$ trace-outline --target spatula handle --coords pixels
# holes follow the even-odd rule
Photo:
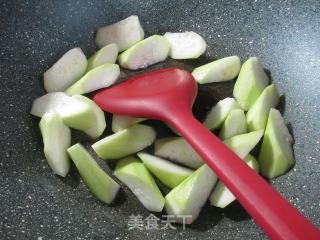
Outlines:
[[[212,169],[236,197],[241,204],[255,220],[271,239],[283,239],[292,240],[297,239],[320,240],[320,231],[274,189],[261,177],[249,167],[235,154],[213,134],[199,122],[194,118],[191,112],[188,108],[180,107],[167,116],[173,116],[165,120],[179,131]]]

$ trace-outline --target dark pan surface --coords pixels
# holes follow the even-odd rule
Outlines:
[[[279,106],[293,133],[295,141],[294,148],[296,160],[296,166],[286,175],[272,180],[271,184],[316,225],[320,227],[320,133],[319,129],[320,103],[319,77],[320,73],[320,4],[319,0],[301,1],[154,1],[50,1],[46,0],[22,1],[2,0],[0,4],[0,61],[1,133],[0,146],[1,150],[0,171],[0,239],[7,239],[268,239],[265,235],[237,202],[222,210],[206,205],[197,221],[185,230],[178,226],[176,230],[128,230],[129,215],[140,215],[144,218],[150,215],[128,190],[122,190],[120,195],[112,206],[103,205],[93,197],[74,168],[65,180],[52,174],[43,155],[41,138],[38,126],[39,119],[30,116],[29,111],[33,99],[43,94],[42,75],[64,52],[79,45],[88,57],[97,50],[94,44],[94,32],[98,27],[115,22],[133,14],[138,14],[147,36],[168,31],[196,31],[204,37],[208,45],[207,53],[197,61],[169,62],[157,65],[150,69],[156,69],[166,66],[183,66],[190,70],[196,66],[211,60],[231,55],[239,55],[244,62],[249,56],[257,56],[270,73],[272,80],[284,96]],[[231,94],[232,82],[225,84],[211,84],[201,87],[194,111],[200,117],[215,102]],[[164,125],[157,122],[149,122],[161,130],[160,136],[166,134]],[[87,139],[82,135],[74,132],[74,141]]]

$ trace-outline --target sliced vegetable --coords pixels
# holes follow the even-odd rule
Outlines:
[[[44,87],[47,92],[54,92],[63,91],[75,82],[80,79],[85,72],[87,65],[87,61],[86,57],[80,48],[77,47],[72,49],[67,52],[49,69],[44,73]]]
[[[130,188],[130,189],[143,205],[147,210],[154,212],[161,212],[164,206],[164,200],[163,196],[153,178],[146,168],[143,163],[142,163],[137,159],[133,157],[128,157],[118,161],[114,174],[118,178]]]
[[[131,126],[137,123],[141,122],[145,120],[145,118],[137,118],[129,116],[121,115],[114,114],[112,117],[112,131],[114,132],[118,132]]]
[[[234,109],[232,110],[231,110],[223,124],[223,125],[219,134],[219,139],[224,140],[230,138],[234,136],[242,134],[247,132],[247,128],[246,117],[243,110],[239,109]]]
[[[277,109],[271,108],[270,110],[266,128],[262,143],[261,149],[258,158],[261,170],[262,175],[269,178],[273,178],[281,175],[287,172],[294,164],[294,158],[293,154],[292,145],[293,139],[289,132],[287,127],[281,114]]]
[[[49,93],[35,99],[33,102],[30,113],[35,116],[40,117],[42,117],[45,113],[49,112],[53,112],[65,106],[72,105],[72,104],[77,105],[78,101],[72,101],[71,97],[62,92],[55,92],[53,93]],[[80,106],[84,106],[85,105],[79,104]]]
[[[270,109],[276,107],[278,104],[280,96],[274,84],[272,84],[264,89],[262,93],[257,100],[251,107],[247,113],[246,117],[247,119],[247,123],[248,129],[249,131],[253,131],[261,129],[265,129]]]
[[[120,69],[118,65],[116,64],[112,64],[106,63],[102,65],[93,69],[87,73],[78,81],[68,88],[65,92],[66,94],[71,95],[88,93],[99,89],[108,87],[114,83],[116,81],[120,74]]]
[[[169,138],[164,138],[156,140],[155,145],[155,155],[165,158],[166,158],[192,168],[197,168],[203,165],[204,161],[185,139],[182,137],[167,137]]]
[[[106,63],[114,64],[116,62],[118,54],[118,48],[116,44],[114,43],[112,43],[105,46],[98,51],[88,59],[87,72],[93,69]]]
[[[93,110],[88,103],[86,103],[74,97],[71,97],[62,92],[55,92],[53,93],[49,93],[38,98],[34,100],[31,110],[31,114],[40,117],[44,114],[48,112],[57,112],[59,115],[68,126],[80,130],[86,130],[92,127],[95,122],[95,114]]]
[[[120,65],[125,68],[129,69],[134,70],[142,68],[145,68],[150,65],[163,61],[167,58],[170,48],[170,44],[164,36],[154,35],[141,41],[135,44],[124,52],[119,55],[118,60]]]
[[[236,198],[232,193],[224,184],[222,181],[218,181],[209,199],[211,205],[222,208],[224,208],[234,201]],[[243,159],[252,169],[258,173],[259,171],[259,165],[257,161],[253,156],[249,154],[248,156]]]
[[[193,173],[193,170],[180,166],[164,159],[150,154],[141,152],[137,154],[138,156],[143,162],[148,169],[165,185],[171,188],[173,188],[180,184],[181,182]]]
[[[164,34],[164,36],[169,42],[171,47],[170,50],[169,54],[171,58],[176,59],[188,59],[197,58],[205,52],[207,46],[205,40],[198,34],[194,32],[190,31],[191,32],[184,32],[174,33],[168,32]]]
[[[165,198],[165,208],[167,213],[175,218],[175,222],[181,223],[183,220],[180,215],[191,215],[186,221],[187,224],[191,224],[198,216],[203,206],[207,200],[211,191],[217,180],[217,178],[213,171],[205,164],[187,178],[181,183],[167,194]]]
[[[240,104],[244,110],[248,110],[254,103],[258,98],[264,89],[267,85],[269,81],[268,77],[265,72],[258,59],[254,57],[250,57],[242,66],[239,75],[234,87],[233,95]]]
[[[95,122],[91,128],[84,130],[84,132],[92,138],[94,139],[100,137],[104,131],[106,127],[106,124],[104,112],[98,106],[95,102],[88,98],[84,96],[80,95],[74,95],[73,97],[88,104],[94,113],[95,115]]]
[[[226,57],[212,62],[201,66],[194,69],[192,73],[193,76],[198,83],[202,84],[214,82],[218,82],[229,81],[235,78],[239,73],[241,65],[240,58],[237,56],[229,56],[231,57]]]
[[[241,107],[233,98],[229,98],[229,97],[219,101],[210,111],[206,117],[203,123],[208,129],[213,130],[214,130],[220,127],[223,123],[232,109],[241,109]]]
[[[106,26],[98,29],[96,36],[95,43],[101,48],[108,44],[113,43],[117,44],[119,52],[123,51],[144,38],[144,32],[140,24],[138,16],[133,15],[129,17],[111,25]]]
[[[48,163],[51,168],[55,174],[65,177],[70,169],[70,161],[67,153],[67,149],[71,143],[71,132],[69,128],[65,125],[59,115],[59,114],[52,112],[43,115],[40,122],[39,126],[42,134],[44,146],[44,153],[46,157]]]
[[[112,135],[108,136],[93,144],[92,147],[99,157],[106,159],[117,159],[140,151],[148,146],[152,144],[155,139],[156,134],[154,130],[150,127],[145,125],[137,124],[118,132]]]
[[[252,132],[234,136],[228,139],[223,141],[223,143],[227,145],[230,149],[242,159],[246,157],[249,153],[258,143],[263,135],[264,130],[259,130]]]
[[[99,200],[108,204],[112,202],[116,196],[120,188],[119,184],[112,179],[105,171],[103,171],[97,163],[84,147],[79,143],[78,143],[67,149],[70,156],[78,169],[81,176],[92,192]]]

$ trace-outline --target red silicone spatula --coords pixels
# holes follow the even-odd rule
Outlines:
[[[197,93],[197,85],[191,74],[183,69],[175,68],[169,68],[134,77],[125,82],[100,92],[94,96],[94,101],[103,109],[111,113],[163,120],[175,127],[187,140],[217,175],[233,193],[242,205],[268,235],[272,239],[309,239],[320,239],[320,231],[292,206],[262,178],[249,167],[236,155],[230,150],[213,134],[194,118],[191,109]]]

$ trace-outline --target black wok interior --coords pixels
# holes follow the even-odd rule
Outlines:
[[[319,129],[320,105],[320,0],[301,1],[295,0],[248,1],[244,0],[228,1],[196,1],[145,0],[89,1],[64,0],[60,1],[38,0],[1,0],[0,5],[0,93],[1,101],[0,116],[1,134],[0,147],[2,155],[0,162],[0,239],[269,239],[240,205],[236,201],[223,210],[206,205],[195,223],[185,229],[175,224],[176,229],[156,230],[128,230],[129,216],[139,214],[144,218],[150,214],[126,187],[122,189],[114,204],[108,206],[100,202],[91,194],[73,166],[70,173],[65,179],[55,176],[48,167],[42,150],[43,146],[38,124],[40,120],[29,114],[32,100],[44,94],[42,74],[47,69],[69,49],[80,46],[88,58],[98,49],[94,43],[95,29],[113,23],[134,14],[138,16],[147,36],[179,31],[194,31],[203,36],[208,45],[206,53],[198,59],[181,61],[169,60],[144,70],[132,72],[124,71],[120,81],[137,74],[167,67],[178,66],[190,70],[197,66],[222,57],[238,55],[243,63],[249,56],[257,56],[282,95],[280,109],[294,137],[295,166],[289,173],[269,181],[277,190],[318,227],[320,226],[320,133]],[[215,83],[200,86],[199,94],[194,107],[194,113],[201,120],[212,105],[219,100],[232,95],[233,82],[219,84]],[[158,130],[159,136],[167,136],[171,134],[162,122],[147,121]],[[73,131],[73,142],[82,141],[86,146],[90,146],[90,140],[82,133]],[[109,166],[103,161],[98,162],[110,174],[114,161]],[[110,115],[107,115],[109,127],[105,134],[110,134]],[[156,215],[159,219],[164,212]],[[169,189],[161,188],[165,193]]]

